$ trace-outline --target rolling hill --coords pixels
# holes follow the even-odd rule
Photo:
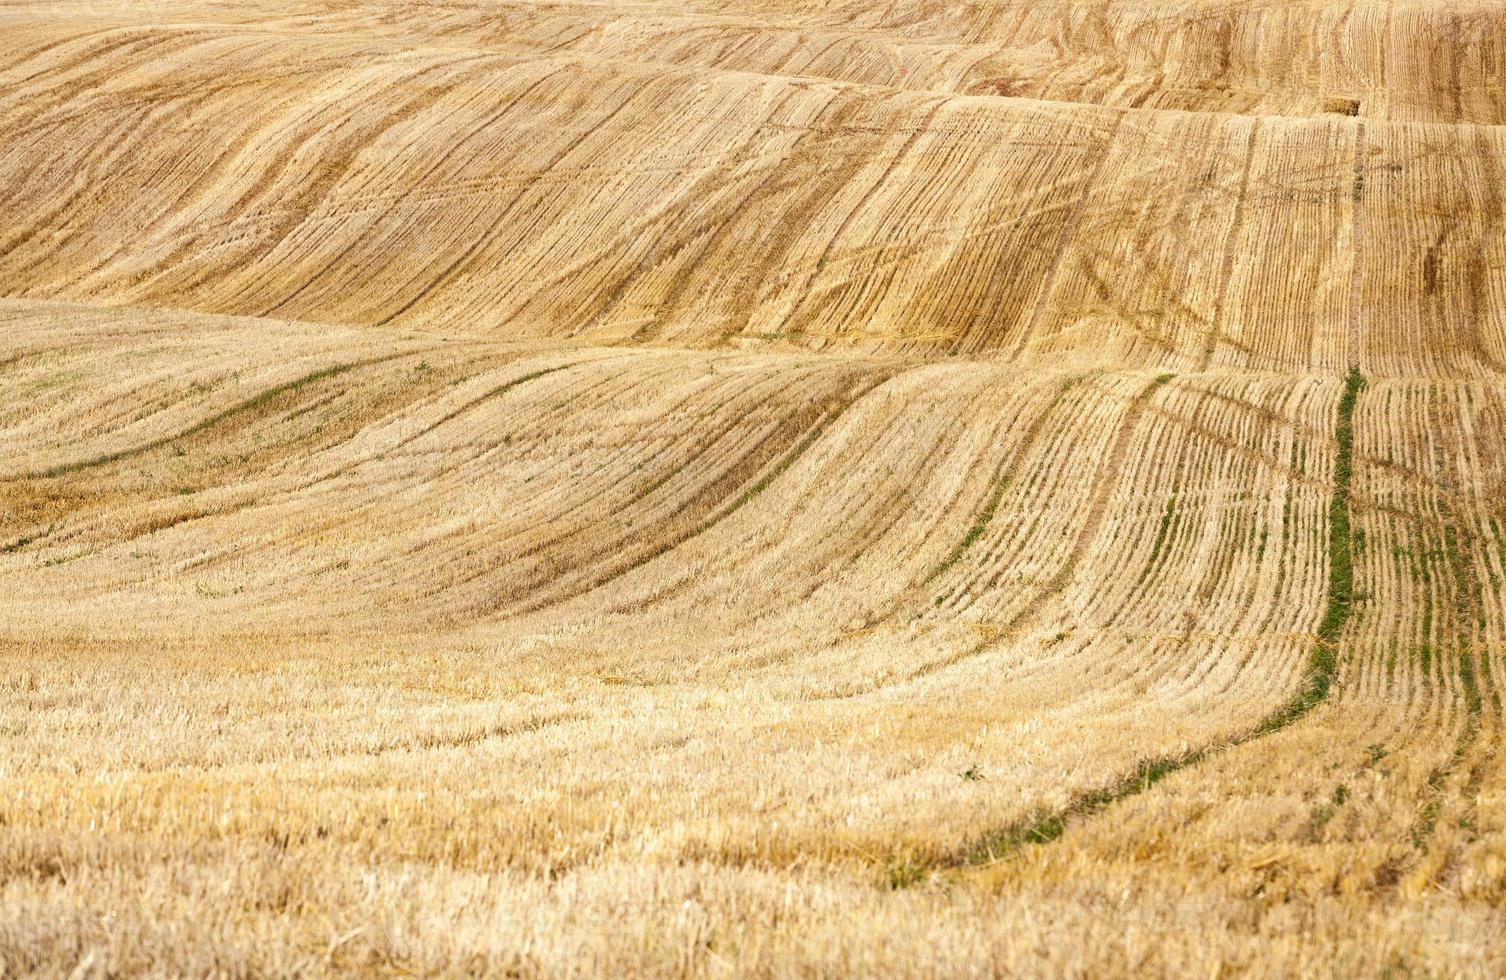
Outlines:
[[[1008,975],[1499,976],[1506,964],[1506,760],[1500,756],[1506,676],[1506,8],[1488,2],[871,0],[443,0],[439,2],[0,2],[0,795],[0,975]]]

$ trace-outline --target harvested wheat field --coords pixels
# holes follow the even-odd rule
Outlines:
[[[7,0],[0,21],[0,975],[1029,976],[1502,976],[1506,958],[1506,4],[1496,0],[161,0]]]

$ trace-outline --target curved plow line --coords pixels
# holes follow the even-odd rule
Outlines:
[[[1023,462],[1040,440],[1048,417],[1061,403],[1072,388],[1093,374],[1079,374],[1067,378],[1046,407],[1034,419],[1009,460],[1000,463],[992,476],[993,489],[972,525],[949,554],[914,586],[899,595],[879,617],[880,621],[888,621],[907,604],[912,604],[928,585],[955,566],[989,528],[1005,493],[1017,476]],[[1070,579],[1080,555],[1097,531],[1097,521],[1090,515],[1072,555],[1035,598],[995,632],[987,634],[977,642],[942,658],[925,663],[903,675],[881,682],[877,686],[850,689],[837,693],[814,696],[812,700],[844,700],[874,693],[879,690],[916,681],[988,653],[1004,640],[1013,636],[1035,616],[1040,604],[1062,591]],[[1145,404],[1154,393],[1174,378],[1174,374],[1160,374],[1133,400],[1131,408],[1121,423],[1121,440],[1133,429]],[[918,618],[930,608],[940,607],[968,584],[962,583],[933,598],[927,606],[918,610],[912,618]],[[1107,504],[1100,502],[1090,507],[1090,512],[1099,510]]]
[[[241,414],[255,411],[279,396],[295,391],[317,382],[333,378],[352,370],[422,353],[422,351],[403,351],[397,353],[364,360],[340,363],[320,369],[286,382],[276,385],[173,434],[155,439],[143,444],[104,454],[83,461],[61,464],[39,471],[9,478],[8,482],[51,479],[61,476],[106,465],[149,452],[201,433]]]
[[[870,379],[868,384],[842,404],[826,411],[797,443],[734,499],[711,511],[705,519],[686,532],[666,540],[586,583],[580,584],[561,594],[539,596],[507,611],[508,616],[524,615],[565,602],[598,589],[698,537],[739,510],[758,496],[795,463],[840,418],[870,392],[889,378],[882,376]]]
[[[1048,843],[1061,837],[1071,819],[1095,815],[1122,800],[1143,792],[1166,777],[1219,752],[1249,743],[1291,725],[1327,699],[1337,674],[1337,644],[1353,609],[1353,586],[1350,505],[1352,474],[1353,414],[1357,398],[1366,381],[1356,368],[1351,368],[1339,406],[1335,435],[1338,446],[1335,464],[1334,487],[1328,510],[1329,538],[1329,577],[1325,610],[1299,692],[1250,731],[1231,740],[1180,755],[1142,760],[1133,772],[1114,783],[1083,793],[1058,810],[1036,814],[988,833],[975,842],[932,862],[932,868],[952,868],[984,864],[1006,858],[1027,845]],[[898,887],[923,878],[913,863],[905,862],[906,873],[898,877],[891,871],[890,882]]]
[[[590,536],[597,531],[595,523],[586,521],[551,538],[543,539],[509,555],[509,560],[530,559],[570,541]],[[700,460],[696,457],[680,467],[674,467],[653,481],[614,513],[620,514],[638,504],[672,480],[684,476],[688,469]],[[572,519],[587,512],[612,490],[611,485],[598,486],[589,496],[575,501],[554,516],[559,520]],[[747,409],[727,420],[725,425],[714,433],[706,445],[713,445],[732,434],[753,410]],[[652,465],[682,452],[685,446],[675,440],[644,458],[643,465]],[[602,473],[610,469],[617,458],[609,457],[596,465],[580,479],[581,485],[591,484]],[[488,572],[482,568],[455,581],[456,586],[471,583]],[[621,546],[620,540],[616,545],[597,548],[592,559],[581,559],[583,563],[598,559]],[[664,413],[670,415],[682,411],[695,395],[690,395],[676,403],[675,407]],[[734,404],[735,398],[722,400],[708,417],[716,417],[723,407]],[[528,592],[534,592],[544,584],[528,586]],[[796,382],[792,382],[775,391],[781,392]],[[502,543],[512,540],[515,534],[502,539]]]
[[[1487,746],[1484,760],[1477,761],[1461,786],[1449,786],[1479,740],[1484,716],[1485,701],[1481,687],[1481,675],[1489,683],[1489,670],[1483,668],[1477,676],[1475,665],[1477,655],[1484,668],[1485,649],[1476,653],[1470,631],[1484,628],[1482,585],[1459,547],[1459,533],[1453,506],[1446,496],[1440,500],[1444,560],[1456,592],[1455,611],[1464,621],[1458,625],[1457,676],[1465,713],[1464,724],[1448,760],[1430,773],[1427,782],[1427,799],[1418,812],[1409,835],[1416,854],[1408,866],[1411,888],[1420,891],[1445,879],[1449,865],[1433,865],[1434,838],[1445,806],[1462,800],[1467,808],[1473,798],[1477,809],[1478,784],[1496,748]],[[1443,648],[1436,651],[1442,668]],[[1470,823],[1478,823],[1471,815]]]
[[[402,439],[391,448],[377,452],[373,455],[347,462],[306,482],[271,490],[272,495],[263,499],[267,502],[285,500],[292,496],[306,492],[317,485],[338,479],[367,464],[387,457],[489,399],[494,398],[530,381],[573,367],[582,362],[574,362],[535,371],[501,384],[458,407],[437,421]],[[208,517],[223,517],[258,504],[257,498],[235,500],[223,507],[192,511],[180,515],[159,526],[153,526],[148,533],[154,533]],[[216,555],[193,561],[185,567],[202,570],[215,564],[226,555]],[[254,546],[251,551],[264,550],[271,545]],[[349,439],[335,446],[349,445]],[[7,553],[7,549],[0,549],[0,554]],[[237,554],[245,555],[247,551],[243,550]],[[136,540],[132,537],[124,540]]]
[[[990,652],[1001,642],[1014,636],[1037,617],[1043,604],[1062,593],[1070,581],[1083,554],[1097,536],[1112,487],[1111,480],[1096,482],[1085,523],[1081,527],[1073,550],[1046,585],[994,633],[987,634],[978,643],[940,659],[923,664],[902,677],[879,686],[886,687],[896,683],[910,683]],[[1004,493],[1026,455],[1038,440],[1047,414],[1059,404],[1070,389],[1089,375],[1080,375],[1067,380],[1043,414],[1036,419],[1006,473],[1001,472],[995,492],[973,526],[948,558],[921,582],[922,587],[949,569],[982,535],[992,520]],[[1167,373],[1159,376],[1132,398],[1109,454],[1111,460],[1120,457],[1151,397],[1176,375]],[[938,607],[958,593],[965,583],[932,600],[932,605]],[[844,698],[873,692],[874,689],[840,695]]]
[[[1051,400],[1031,422],[1012,457],[999,463],[991,479],[993,487],[981,510],[977,514],[975,520],[945,559],[932,568],[919,584],[923,587],[928,585],[954,567],[988,530],[1007,490],[1016,478],[1023,461],[1035,447],[1043,433],[1048,418],[1061,403],[1072,388],[1088,376],[1084,374],[1068,377],[1055,393]],[[940,605],[949,595],[935,597],[933,605]]]

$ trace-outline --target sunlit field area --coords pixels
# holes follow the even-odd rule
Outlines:
[[[326,975],[1492,977],[1506,974],[1506,117],[1506,5],[1496,0],[161,0],[0,1],[0,976],[322,976]]]

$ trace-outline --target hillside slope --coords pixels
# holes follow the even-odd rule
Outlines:
[[[1023,974],[1498,975],[1506,966],[1506,764],[1500,756],[1506,632],[1506,316],[1500,8],[1474,3],[816,3],[114,3],[0,3],[0,825],[0,973]]]

